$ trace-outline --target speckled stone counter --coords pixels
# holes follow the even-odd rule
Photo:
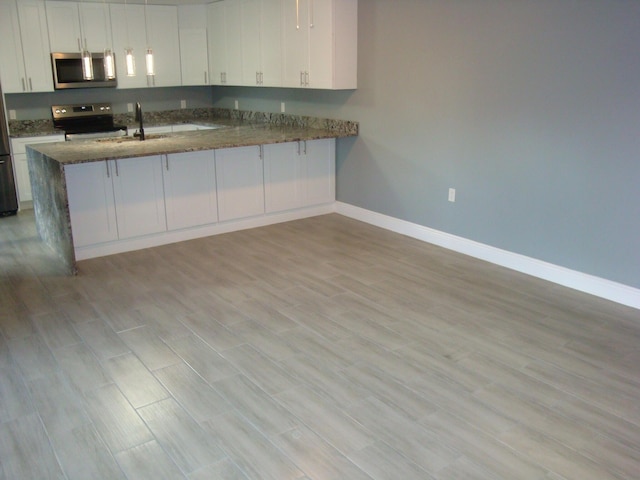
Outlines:
[[[149,139],[142,141],[128,137],[121,139],[115,138],[41,144],[28,147],[64,165],[116,159],[216,149],[320,139],[354,136],[350,133],[318,128],[239,122],[232,120],[218,120],[217,129],[181,132],[158,135],[149,135]]]

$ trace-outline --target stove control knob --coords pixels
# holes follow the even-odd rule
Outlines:
[[[61,112],[61,110],[60,109],[56,109],[55,112],[56,114],[60,114]]]
[[[66,112],[67,114],[67,110],[63,108],[61,111],[61,113],[65,114]]]
[[[102,105],[100,108],[101,111],[104,111],[105,109],[104,105],[103,107]]]
[[[110,110],[110,106],[106,106],[105,108],[107,111]]]

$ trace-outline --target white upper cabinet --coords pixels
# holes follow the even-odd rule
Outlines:
[[[282,0],[283,16],[283,86],[328,89],[357,89],[357,0]]]
[[[139,88],[147,86],[181,86],[180,56],[177,7],[171,6],[128,4],[110,4],[112,30],[118,77],[118,88]],[[126,75],[126,68],[125,51],[127,47],[132,47],[136,66],[136,75],[131,77]],[[145,58],[147,47],[152,47],[154,59],[155,75],[147,77]]]
[[[242,60],[243,85],[272,86],[280,86],[282,81],[282,17],[281,0],[240,0],[241,4]]]
[[[241,85],[243,80],[242,71],[242,48],[241,41],[242,35],[241,4],[240,0],[225,0],[208,5],[207,15],[208,19],[208,35],[210,83],[216,85]]]
[[[17,3],[7,0],[0,2],[0,28],[3,36],[0,48],[0,74],[4,93],[38,92],[53,91],[53,87],[50,55],[45,6],[44,1],[30,0],[21,0]]]
[[[178,9],[181,72],[182,76],[182,85],[205,85],[209,84],[209,76],[207,34],[207,10],[205,5],[180,5]]]
[[[147,46],[144,18],[144,5],[109,4],[110,12],[114,53],[115,53],[118,88],[142,88],[147,86],[145,67],[145,54]],[[133,48],[136,71],[136,75],[130,77],[126,75],[126,65],[125,48]]]
[[[181,85],[180,53],[178,27],[178,14],[177,7],[164,5],[147,5],[147,22],[149,45],[153,49],[155,69],[155,75],[152,79],[152,86],[177,86]],[[141,74],[145,74],[144,65],[140,65],[143,69]],[[141,60],[145,57],[141,56]]]
[[[101,3],[80,3],[68,1],[46,1],[46,8],[50,48],[52,52],[77,52],[83,47],[92,52],[100,52],[107,48],[111,48],[111,31],[108,5]]]
[[[80,28],[80,23],[78,6],[78,2],[46,1],[46,10],[50,47],[52,52],[78,52],[81,48],[81,40],[82,34]]]

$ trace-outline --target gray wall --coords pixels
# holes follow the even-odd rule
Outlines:
[[[214,88],[213,101],[217,106],[232,107],[235,98],[245,110],[279,111],[281,100],[286,102],[287,112],[359,120],[361,128],[359,139],[338,142],[337,197],[341,201],[565,267],[640,288],[640,2],[632,0],[363,0],[359,2],[359,90],[336,92],[278,89]],[[457,202],[447,202],[448,187],[457,188]]]
[[[97,102],[111,102],[115,113],[127,113],[127,103],[133,103],[140,101],[145,111],[156,111],[176,109],[180,109],[180,100],[187,100],[187,108],[206,107],[211,106],[212,96],[212,91],[210,87],[166,87],[164,88],[130,89],[123,90],[108,88],[80,89],[38,93],[14,94],[6,94],[6,108],[16,110],[16,116],[17,120],[36,119],[51,119],[51,105],[58,105]]]

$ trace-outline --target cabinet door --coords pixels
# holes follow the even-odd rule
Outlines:
[[[242,49],[242,69],[243,77],[242,84],[250,86],[260,85],[260,73],[262,69],[261,50],[261,0],[241,0],[241,5],[242,37],[241,41]]]
[[[21,0],[17,2],[20,27],[22,32],[26,32],[21,36],[23,51],[27,91],[38,92],[53,91],[53,86],[46,14],[44,2],[35,0]],[[3,49],[5,41],[3,37]]]
[[[112,165],[114,191],[119,238],[122,239],[166,231],[166,222],[161,161],[160,155],[109,161]]]
[[[46,14],[48,29],[50,48],[52,52],[78,52],[80,49],[81,35],[79,14],[77,2],[58,1],[46,1]]]
[[[215,223],[218,217],[216,189],[215,164],[215,158],[213,150],[166,155],[163,172],[165,192],[165,199],[167,214],[167,230],[173,230]]]
[[[0,81],[4,93],[21,93],[27,91],[27,81],[24,66],[24,59],[22,53],[22,44],[21,40],[17,9],[15,2],[0,2],[0,30],[2,33],[2,46],[0,49]]]
[[[277,87],[282,86],[282,15],[281,0],[262,0],[260,32],[261,76],[261,84],[264,86],[273,86]]]
[[[302,205],[304,190],[304,186],[301,179],[303,166],[298,151],[300,147],[300,142],[292,142],[288,143],[264,145],[264,170],[265,192],[265,212],[270,213],[298,208]]]
[[[206,28],[181,28],[179,32],[180,40],[180,50],[182,81],[182,85],[208,85],[208,75],[207,34]]]
[[[149,45],[154,51],[155,76],[151,80],[153,86],[181,86],[180,48],[179,43],[177,7],[164,5],[148,5],[146,9]],[[139,74],[145,75],[145,65],[141,64]],[[144,55],[140,55],[139,59],[144,60]]]
[[[208,31],[209,80],[212,85],[221,85],[225,84],[226,61],[226,46],[225,27],[224,2],[217,2],[208,5],[207,9]]]
[[[224,5],[226,48],[226,84],[231,85],[242,85],[243,80],[242,71],[242,31],[241,8],[240,0],[223,0]]]
[[[334,55],[333,20],[333,16],[334,2],[330,1],[320,2],[316,0],[313,4],[313,8],[310,12],[309,25],[309,65],[308,69],[309,73],[309,87],[316,88],[332,88],[333,62]]]
[[[101,52],[108,48],[113,49],[111,33],[111,25],[109,7],[104,3],[93,3],[81,2],[79,6],[80,23],[83,41],[86,40],[86,45],[90,52]]]
[[[147,86],[145,65],[146,41],[146,34],[144,16],[144,5],[137,5],[109,4],[112,30],[113,46],[115,55],[118,84],[117,88],[121,89],[132,88],[142,88]],[[126,68],[125,49],[129,47],[133,49],[136,71],[136,75],[130,77],[126,75]]]
[[[256,146],[216,150],[215,154],[216,160],[216,183],[218,195],[218,202],[219,220],[223,221],[264,214],[264,188],[262,159],[260,155],[260,148]]]
[[[309,47],[309,25],[308,21],[309,13],[309,5],[308,0],[282,0],[283,30],[283,70],[283,86],[294,87],[299,87],[304,86],[303,73],[308,71]]]
[[[304,165],[305,190],[303,204],[309,206],[335,202],[335,139],[323,139],[304,142],[307,145],[303,147],[306,154]]]
[[[74,247],[79,247],[117,240],[118,235],[113,187],[111,176],[113,172],[110,162],[96,162],[65,166],[65,172]]]

